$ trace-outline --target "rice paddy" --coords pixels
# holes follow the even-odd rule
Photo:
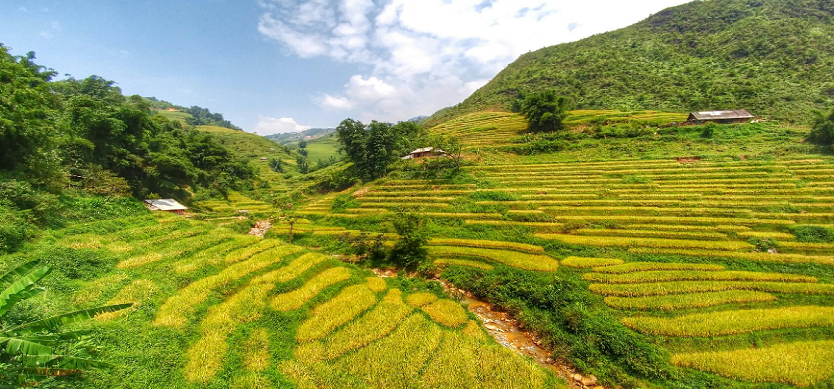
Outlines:
[[[627,326],[641,332],[655,335],[688,337],[699,336],[703,337],[728,335],[780,329],[834,326],[834,307],[803,306],[785,308],[763,309],[739,310],[692,314],[671,318],[649,317],[642,316],[623,318],[623,323]]]

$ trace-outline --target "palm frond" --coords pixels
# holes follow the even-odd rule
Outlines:
[[[20,338],[10,337],[5,341],[5,352],[10,355],[37,356],[51,355],[53,353],[52,348],[42,344],[24,339]]]
[[[18,302],[27,297],[31,297],[32,293],[36,294],[41,292],[35,292],[34,284],[39,281],[51,271],[50,267],[45,266],[43,267],[35,268],[19,278],[6,288],[0,295],[0,316],[6,313]]]
[[[31,261],[21,265],[14,269],[4,274],[0,279],[0,285],[11,283],[15,278],[20,277],[26,274],[33,269],[38,266],[39,261]]]
[[[82,310],[60,315],[24,324],[7,330],[8,333],[17,333],[22,334],[31,333],[39,331],[54,331],[62,326],[93,318],[99,314],[119,311],[133,306],[133,302],[126,304],[120,304],[100,307]]]

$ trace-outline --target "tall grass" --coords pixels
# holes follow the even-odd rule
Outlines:
[[[207,299],[215,290],[223,287],[250,274],[281,261],[283,257],[301,250],[298,246],[285,245],[276,247],[269,251],[257,255],[245,261],[229,266],[218,274],[195,281],[179,291],[168,299],[159,310],[153,324],[160,326],[183,327],[188,321],[188,317],[193,311],[194,307]]]
[[[431,317],[435,321],[448,327],[458,327],[464,324],[469,320],[466,311],[457,303],[450,300],[442,299],[432,303],[421,307],[421,309]]]
[[[608,237],[585,236],[581,236],[561,234],[536,234],[535,236],[542,239],[551,240],[557,240],[565,243],[581,245],[585,245],[607,247],[629,247],[633,246],[657,248],[690,249],[700,249],[723,250],[733,251],[734,250],[749,250],[754,247],[746,242],[732,241],[709,241],[670,239],[648,238]]]
[[[610,266],[622,265],[624,261],[620,259],[610,258],[602,258],[580,257],[571,256],[566,258],[561,261],[561,264],[568,267],[584,269],[589,268],[602,268]]]
[[[219,305],[212,307],[200,326],[201,337],[187,352],[188,359],[185,368],[185,376],[188,382],[204,385],[212,381],[221,368],[223,359],[228,349],[227,338],[241,323],[252,322],[258,320],[265,305],[268,292],[274,288],[274,284],[254,284],[246,287]]]
[[[364,347],[372,342],[389,334],[412,310],[409,306],[404,303],[401,296],[401,291],[393,288],[376,307],[357,319],[349,323],[326,339],[319,356],[326,359],[332,360],[351,350],[355,350]]]
[[[610,296],[621,296],[625,297],[636,296],[657,296],[677,294],[721,291],[734,290],[752,290],[765,292],[791,294],[809,294],[834,295],[834,284],[798,283],[772,282],[720,281],[681,281],[677,282],[665,282],[634,284],[590,284],[590,290],[595,293]]]
[[[636,297],[605,297],[605,303],[612,308],[627,310],[648,310],[671,311],[680,309],[703,308],[732,303],[746,303],[775,301],[776,297],[768,293],[756,291],[736,290],[725,291],[658,296]]]
[[[290,292],[281,294],[276,296],[270,301],[270,305],[273,309],[284,312],[295,310],[299,308],[326,288],[337,283],[349,279],[351,274],[347,268],[341,267],[337,267],[328,269],[317,275],[308,281],[301,287]]]
[[[760,281],[783,282],[817,282],[817,278],[803,275],[780,273],[772,273],[741,271],[709,271],[687,270],[667,270],[663,271],[647,271],[617,274],[595,273],[587,273],[583,275],[584,279],[593,282],[616,284],[633,284],[655,282],[682,281]]]
[[[615,266],[610,266],[595,268],[593,270],[598,273],[620,274],[647,271],[672,270],[686,270],[709,271],[716,271],[725,270],[724,266],[711,264],[699,264],[677,263],[649,262],[632,262]]]
[[[457,246],[483,248],[491,248],[507,250],[513,250],[537,253],[541,253],[544,252],[544,248],[534,245],[521,243],[511,242],[480,240],[454,239],[447,239],[435,238],[430,241],[430,245],[439,246]]]
[[[807,387],[831,378],[834,374],[834,340],[797,342],[759,348],[755,348],[727,351],[688,353],[673,355],[670,361],[674,365],[712,372],[730,378],[758,383],[772,382],[803,387]]]
[[[408,388],[419,387],[421,370],[426,362],[433,356],[435,349],[439,346],[443,332],[436,324],[430,322],[420,315],[414,314],[405,319],[400,326],[388,336],[339,360],[334,367],[339,368],[364,381],[370,388]]]
[[[309,319],[302,323],[296,333],[296,341],[305,342],[321,339],[338,327],[348,322],[375,304],[377,300],[373,292],[364,285],[355,285],[345,288],[342,292],[332,299],[314,308]]]
[[[834,326],[834,307],[808,306],[798,306],[785,308],[738,310],[692,314],[671,318],[649,317],[626,317],[621,320],[624,325],[641,332],[655,335],[689,337],[701,337],[730,335],[769,330],[797,328],[822,327]]]
[[[434,256],[464,256],[484,258],[498,262],[509,266],[527,270],[542,271],[555,271],[558,267],[558,262],[554,259],[546,255],[536,254],[530,254],[513,251],[464,247],[444,246],[430,246],[429,253]]]

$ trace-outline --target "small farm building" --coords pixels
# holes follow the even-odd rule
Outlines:
[[[401,158],[405,160],[418,158],[429,157],[439,155],[444,155],[447,153],[441,149],[436,149],[433,147],[426,147],[424,148],[416,149],[407,155]]]
[[[179,215],[183,215],[188,208],[173,199],[146,199],[144,201],[147,207],[152,211],[163,211],[168,212],[175,213]]]
[[[723,111],[715,111],[691,112],[687,121],[699,124],[711,122],[722,124],[747,123],[755,117],[747,111],[742,109],[743,110]]]

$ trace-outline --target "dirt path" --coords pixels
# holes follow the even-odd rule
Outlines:
[[[248,234],[249,235],[264,237],[265,233],[273,226],[268,220],[258,220]]]

